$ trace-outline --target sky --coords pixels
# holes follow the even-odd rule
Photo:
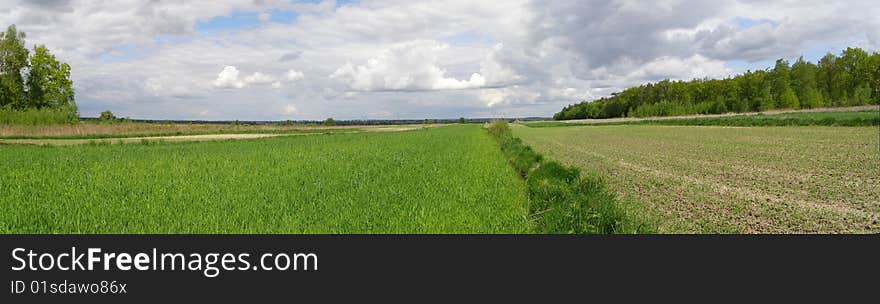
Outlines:
[[[121,117],[140,119],[245,120],[396,119],[550,116],[566,105],[607,96],[628,87],[663,79],[724,78],[744,71],[769,68],[777,58],[816,60],[828,52],[837,53],[850,46],[878,52],[880,45],[880,7],[875,0],[827,1],[518,1],[403,1],[278,1],[272,0],[150,1],[8,0],[0,2],[0,26],[14,24],[27,34],[27,47],[43,43],[61,60],[70,64],[80,116],[93,117],[106,109]]]

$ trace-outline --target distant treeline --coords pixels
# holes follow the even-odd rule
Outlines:
[[[0,32],[0,124],[36,124],[74,122],[78,120],[78,112],[75,104],[69,65],[58,61],[44,45],[35,45],[32,55],[25,45],[25,33],[17,30],[14,25],[10,25],[5,32]]]
[[[816,64],[806,61],[801,57],[792,66],[784,59],[777,60],[774,67],[764,70],[750,71],[730,78],[720,79],[697,79],[690,81],[674,81],[666,80],[630,88],[592,102],[586,101],[565,107],[553,117],[558,120],[597,118],[666,116],[697,114],[718,114],[732,112],[750,112],[777,109],[796,109],[880,104],[880,52],[871,54],[859,48],[847,48],[838,56],[828,53]]]

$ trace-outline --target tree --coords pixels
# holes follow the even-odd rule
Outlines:
[[[771,73],[771,92],[776,100],[778,108],[787,109],[796,109],[800,108],[798,99],[791,87],[790,82],[791,82],[789,65],[787,61],[783,59],[777,59],[775,66]]]
[[[781,108],[791,109],[870,104],[880,104],[880,53],[870,53],[858,48],[847,48],[839,57],[829,53],[821,58],[817,65],[799,58],[791,67],[785,59],[779,59],[771,69],[748,71],[740,75],[723,79],[696,79],[689,81],[675,81],[665,80],[628,88],[593,101],[585,101],[565,107],[553,117],[558,120],[585,118],[605,118],[627,116],[640,117],[751,111]]]
[[[326,126],[335,126],[336,124],[335,120],[332,118],[328,118],[324,120],[323,125]]]
[[[467,123],[466,122],[466,121],[464,117],[460,117],[458,122],[461,124]]]
[[[25,108],[26,104],[26,96],[24,88],[24,78],[22,74],[22,70],[28,67],[28,51],[25,47],[25,33],[17,31],[15,25],[10,25],[4,33],[0,33],[0,106],[21,109]]]
[[[873,104],[880,104],[880,53],[876,52],[871,55],[870,66],[874,67],[872,78],[872,82],[871,86],[873,87]]]
[[[57,108],[72,108],[75,113],[74,93],[70,76],[70,66],[65,63],[60,63],[49,51],[45,46],[40,45],[34,47],[34,53],[30,60],[30,69],[27,81],[28,95],[28,107],[35,108],[42,108],[46,107]]]
[[[872,89],[874,73],[876,72],[876,62],[872,59],[873,55],[870,55],[865,51],[859,48],[848,48],[842,52],[838,60],[839,67],[843,75],[849,76],[840,80],[841,84],[846,86],[844,88],[849,99],[845,100],[844,105],[862,105],[872,103],[872,96],[874,89]]]
[[[99,119],[103,122],[113,122],[117,119],[116,117],[111,111],[107,110],[101,112],[100,115]]]
[[[791,72],[791,81],[792,87],[800,103],[802,108],[811,108],[823,106],[820,92],[819,94],[816,78],[818,67],[814,64],[804,61],[802,56],[792,65]]]

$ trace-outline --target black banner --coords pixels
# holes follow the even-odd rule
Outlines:
[[[250,301],[257,299],[319,300],[366,299],[394,299],[420,302],[427,299],[456,301],[468,299],[465,294],[496,300],[506,299],[546,301],[560,296],[589,297],[591,293],[606,293],[607,287],[632,288],[651,286],[702,286],[712,288],[743,285],[760,288],[784,283],[805,286],[826,282],[836,284],[851,282],[850,287],[873,286],[880,271],[880,235],[821,236],[777,235],[742,236],[694,235],[685,236],[641,235],[630,236],[506,235],[0,235],[3,253],[4,303],[63,302],[113,303],[137,301],[197,300]],[[873,279],[859,280],[860,274],[869,274]],[[626,299],[635,294],[619,294]]]

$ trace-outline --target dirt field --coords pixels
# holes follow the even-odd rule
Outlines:
[[[536,149],[554,159],[589,170],[599,171],[610,176],[609,187],[625,199],[643,204],[660,220],[662,232],[686,232],[807,233],[880,232],[880,131],[875,127],[741,127],[641,126],[634,125],[545,128],[531,128],[519,125],[514,128],[514,133]]]

